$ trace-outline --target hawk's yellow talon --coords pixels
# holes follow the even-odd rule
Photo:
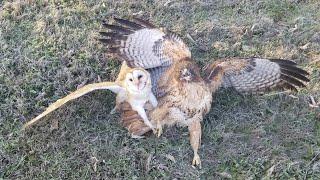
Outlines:
[[[154,132],[154,133],[158,138],[162,135],[163,131],[162,126],[157,126],[153,132]]]
[[[158,133],[157,131],[157,137],[160,137],[162,135],[163,131],[161,126],[157,129]]]
[[[199,166],[197,167],[201,168],[201,163],[200,156],[197,154],[195,154],[193,159],[192,164],[194,166]]]

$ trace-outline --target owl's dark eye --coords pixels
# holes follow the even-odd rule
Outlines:
[[[131,78],[128,80],[133,81],[133,79]]]
[[[144,76],[140,75],[139,74],[138,79],[140,79]]]

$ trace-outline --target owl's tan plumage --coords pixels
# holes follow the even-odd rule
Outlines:
[[[125,101],[131,104],[130,111],[135,113],[135,114],[139,115],[139,123],[143,123],[149,129],[154,128],[148,119],[144,107],[148,101],[151,105],[153,109],[158,104],[156,99],[151,91],[151,87],[152,87],[150,74],[145,70],[141,68],[131,68],[127,66],[126,62],[123,62],[119,73],[117,78],[115,82],[103,82],[90,84],[86,85],[75,91],[63,98],[59,99],[48,107],[45,111],[33,119],[29,121],[24,125],[24,129],[31,126],[45,116],[55,110],[72,100],[80,97],[90,92],[101,89],[106,90],[110,90],[117,94],[116,99],[116,110],[120,104]],[[135,90],[135,82],[138,86],[143,88]],[[139,77],[133,77],[137,75]]]
[[[212,98],[212,94],[220,87],[232,87],[236,90],[242,93],[263,92],[275,88],[283,88],[296,89],[296,86],[303,87],[303,81],[309,81],[306,77],[307,72],[297,67],[293,61],[284,60],[253,58],[234,58],[217,60],[208,65],[203,69],[204,73],[204,77],[200,77],[200,70],[192,59],[190,51],[184,42],[177,36],[170,32],[159,29],[147,21],[135,18],[131,21],[114,18],[115,22],[120,25],[112,25],[105,22],[103,24],[109,31],[100,33],[104,37],[100,40],[108,45],[108,50],[125,61],[132,67],[140,67],[150,71],[153,82],[153,91],[157,96],[159,103],[158,107],[151,111],[149,115],[153,123],[157,125],[160,131],[163,125],[172,125],[177,124],[188,126],[190,134],[190,142],[194,152],[193,165],[200,165],[200,158],[198,154],[201,138],[201,121],[211,108]],[[140,135],[147,131],[143,125],[139,129],[139,116],[134,113],[130,113],[130,106],[123,104],[122,121],[129,130]]]

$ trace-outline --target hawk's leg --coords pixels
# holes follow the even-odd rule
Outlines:
[[[199,120],[194,120],[188,127],[190,135],[190,143],[194,152],[194,156],[193,158],[192,165],[199,166],[201,169],[201,163],[200,156],[198,154],[198,150],[201,143],[201,124]]]
[[[159,123],[157,123],[156,126],[156,136],[159,137],[160,137],[163,132],[163,129],[161,124]]]
[[[166,123],[165,119],[168,114],[169,110],[167,107],[167,106],[162,105],[157,107],[149,114],[153,125],[154,123],[156,128],[156,129],[155,133],[157,137],[160,137],[163,131],[162,128],[163,124]]]
[[[162,125],[160,123],[158,118],[156,121],[156,125],[154,133],[155,133],[157,137],[160,137],[163,131],[162,129]],[[156,98],[153,94],[154,93],[151,93],[150,98],[149,100],[153,107],[154,108],[156,108],[158,104],[158,102]]]

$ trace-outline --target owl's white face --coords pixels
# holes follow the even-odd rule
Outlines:
[[[127,86],[127,88],[133,92],[143,92],[148,89],[151,83],[150,76],[149,74],[141,70],[133,70],[132,72],[127,74],[125,79]]]

